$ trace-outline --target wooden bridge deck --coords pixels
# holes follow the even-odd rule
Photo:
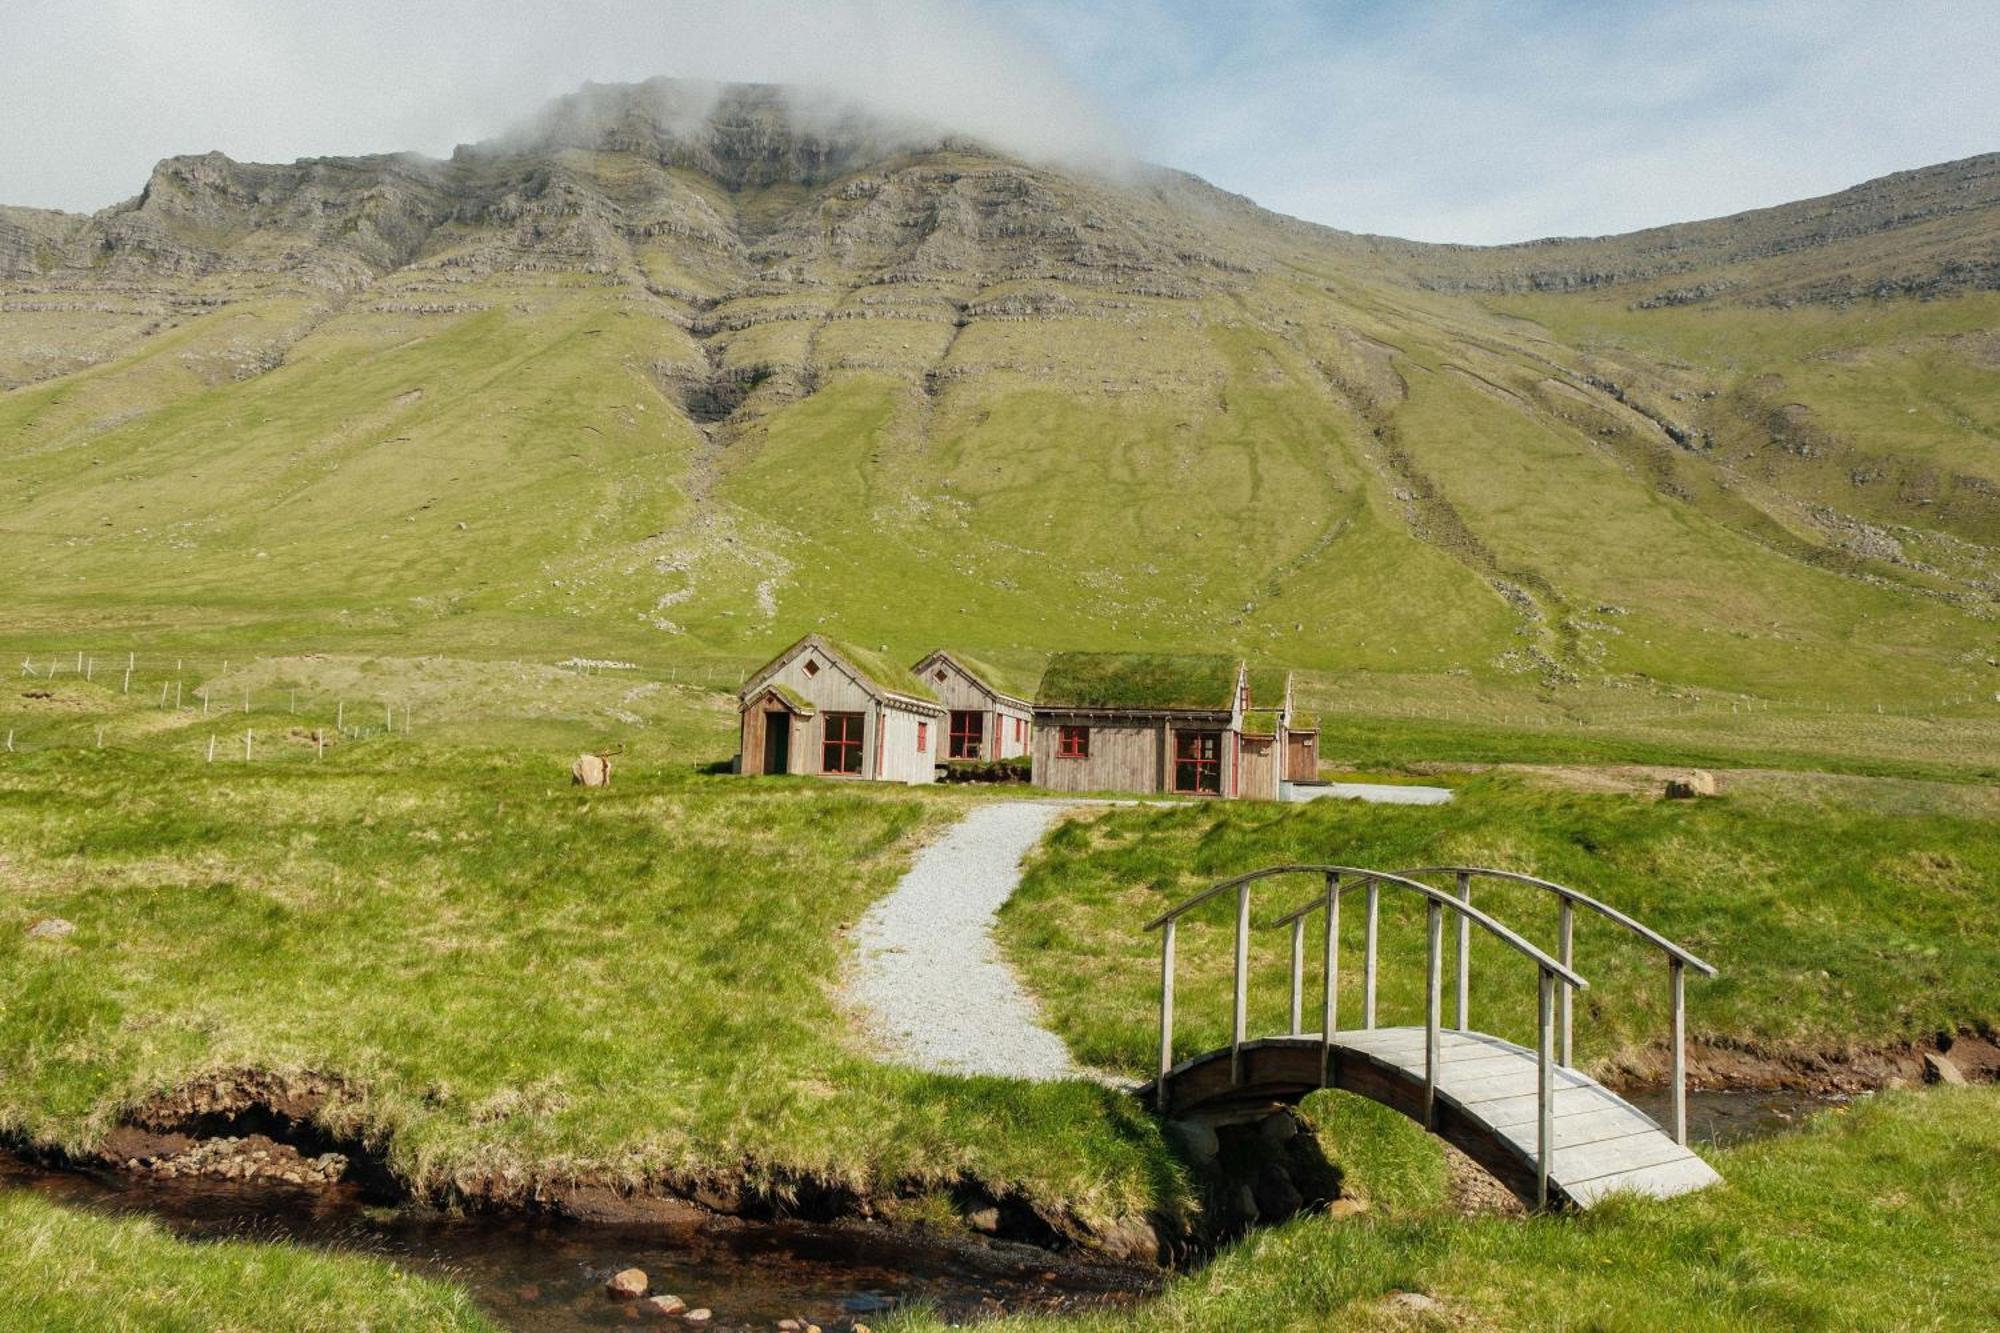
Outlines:
[[[1318,1033],[1262,1038],[1243,1044],[1239,1071],[1229,1046],[1178,1064],[1165,1076],[1168,1116],[1205,1117],[1295,1100],[1322,1086],[1338,1087],[1380,1101],[1423,1123],[1426,1028],[1414,1025],[1336,1032],[1329,1054]],[[1585,1208],[1618,1191],[1665,1198],[1707,1187],[1721,1179],[1712,1168],[1637,1108],[1574,1069],[1558,1066],[1553,1071],[1552,1143],[1548,1179],[1551,1203]],[[1537,1185],[1538,1059],[1536,1051],[1482,1033],[1446,1030],[1439,1034],[1440,1060],[1431,1127],[1532,1203]],[[1156,1085],[1141,1094],[1157,1105]],[[1321,1072],[1326,1053],[1332,1067]]]

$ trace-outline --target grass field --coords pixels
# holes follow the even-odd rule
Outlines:
[[[333,1254],[291,1245],[238,1242],[186,1243],[147,1221],[108,1218],[56,1206],[25,1194],[0,1194],[0,1327],[54,1333],[211,1333],[221,1330],[285,1330],[289,1333],[338,1333],[361,1328],[468,1333],[490,1333],[494,1328],[467,1294],[447,1284],[416,1278],[387,1260]]]
[[[332,1130],[371,1142],[415,1188],[512,1196],[573,1180],[763,1191],[781,1200],[811,1185],[873,1199],[971,1180],[1093,1224],[1176,1203],[1178,1183],[1155,1131],[1129,1100],[1101,1087],[933,1077],[875,1062],[834,996],[846,955],[841,936],[962,796],[789,781],[746,783],[631,763],[610,791],[572,790],[559,760],[380,743],[353,744],[322,764],[208,765],[106,749],[17,755],[0,770],[0,968],[11,980],[0,1022],[0,1131],[42,1143],[85,1149],[132,1104],[210,1071],[314,1072],[342,1085],[318,1117]],[[24,928],[46,914],[77,924],[67,941],[28,941]]]
[[[1666,1201],[1628,1201],[1576,1218],[1460,1218],[1442,1205],[1442,1172],[1436,1151],[1408,1121],[1334,1093],[1312,1104],[1345,1160],[1381,1164],[1370,1213],[1351,1219],[1304,1218],[1258,1234],[1135,1313],[1070,1320],[1014,1320],[1009,1327],[1120,1330],[1490,1329],[1699,1330],[1980,1329],[2000,1323],[2000,1288],[1992,1277],[2000,1256],[2000,1092],[1979,1088],[1885,1095],[1821,1117],[1801,1132],[1712,1154],[1726,1184],[1707,1192]],[[918,1313],[896,1322],[900,1333],[939,1326]],[[1414,1308],[1401,1293],[1426,1298]]]
[[[1145,1074],[1157,1027],[1158,937],[1139,926],[1209,883],[1260,867],[1297,862],[1373,867],[1477,863],[1519,870],[1574,885],[1646,922],[1721,968],[1720,978],[1690,982],[1692,1035],[1779,1052],[1829,1050],[1902,1042],[1943,1030],[2000,1024],[2000,949],[1980,904],[2000,870],[2000,823],[1955,786],[1836,784],[1775,780],[1715,800],[1676,802],[1560,789],[1505,775],[1461,780],[1449,806],[1416,809],[1327,800],[1304,806],[1213,805],[1112,811],[1054,832],[1002,914],[1003,944],[1041,997],[1052,1023],[1084,1061]],[[1666,1031],[1665,962],[1615,926],[1584,913],[1577,924],[1577,965],[1592,987],[1577,999],[1578,1060],[1599,1067],[1655,1067]],[[1227,1039],[1233,905],[1221,899],[1182,921],[1178,947],[1180,1048],[1190,1055]],[[1536,991],[1533,968],[1475,931],[1471,990],[1474,1026],[1531,1043]],[[1422,906],[1412,895],[1384,894],[1381,1022],[1422,1021]],[[1289,933],[1253,934],[1252,1030],[1281,1031],[1288,991]],[[1533,890],[1480,883],[1475,903],[1553,950],[1555,901]],[[1359,908],[1346,911],[1342,1001],[1346,1024],[1360,1022]],[[1315,880],[1271,881],[1257,896],[1257,921],[1270,921],[1317,891]]]

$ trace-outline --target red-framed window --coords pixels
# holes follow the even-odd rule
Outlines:
[[[928,753],[928,722],[920,720],[917,724],[917,753]]]
[[[1088,726],[1063,724],[1059,729],[1058,755],[1062,757],[1087,758],[1089,754],[1090,730]]]
[[[1209,731],[1181,731],[1176,733],[1174,787],[1176,792],[1221,794],[1220,772],[1221,733]]]
[[[862,771],[862,743],[864,718],[862,713],[829,713],[824,714],[823,753],[823,771],[827,773],[859,775]]]
[[[1013,721],[1014,741],[1019,744],[1024,740],[1025,730],[1025,726],[1024,719],[1017,717]]]
[[[982,757],[984,745],[984,714],[976,710],[951,710],[949,719],[950,727],[948,757],[952,759],[977,759]]]

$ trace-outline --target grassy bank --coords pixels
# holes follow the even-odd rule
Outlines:
[[[205,1333],[226,1329],[332,1333],[360,1328],[480,1331],[494,1329],[467,1294],[450,1285],[414,1278],[388,1261],[327,1253],[299,1246],[237,1242],[193,1243],[176,1239],[148,1221],[108,1218],[59,1207],[26,1194],[0,1194],[0,1326],[46,1333]]]
[[[1439,1205],[1438,1170],[1424,1171],[1421,1131],[1393,1116],[1334,1111],[1336,1148],[1345,1161],[1382,1160],[1393,1174],[1378,1184],[1373,1211],[1355,1219],[1306,1218],[1254,1236],[1138,1312],[1070,1321],[1022,1321],[1009,1327],[1185,1330],[1372,1328],[1719,1330],[1910,1328],[1977,1329],[2000,1323],[2000,1189],[2000,1091],[1975,1088],[1886,1095],[1821,1117],[1803,1132],[1714,1153],[1724,1186],[1669,1201],[1628,1201],[1575,1218],[1460,1218]],[[901,1333],[937,1327],[919,1314],[897,1323]],[[1431,1302],[1419,1309],[1400,1292]]]
[[[212,1071],[313,1072],[336,1085],[316,1117],[335,1132],[368,1140],[417,1188],[513,1196],[583,1177],[628,1186],[751,1188],[783,1198],[807,1181],[866,1198],[967,1176],[1101,1222],[1175,1194],[1156,1133],[1129,1099],[1097,1087],[935,1077],[878,1063],[860,1044],[836,997],[846,929],[895,879],[914,844],[964,803],[955,793],[786,781],[749,783],[633,764],[609,791],[575,790],[550,758],[415,748],[386,742],[351,744],[319,764],[226,765],[88,749],[12,756],[0,776],[0,969],[10,988],[0,1015],[0,1130],[39,1142],[86,1150],[133,1105]],[[25,928],[42,915],[76,923],[67,940],[28,940]]]
[[[1002,915],[1002,942],[1040,996],[1051,1022],[1083,1060],[1142,1074],[1156,1041],[1159,937],[1139,928],[1156,913],[1212,882],[1255,868],[1292,862],[1382,867],[1472,863],[1519,869],[1576,886],[1632,914],[1720,967],[1720,978],[1690,982],[1691,1033],[1777,1049],[1835,1049],[1908,1040],[1946,1029],[2000,1023],[2000,944],[1987,925],[1984,891],[2000,874],[2000,824],[1947,799],[1962,789],[1892,783],[1875,803],[1866,784],[1764,783],[1755,792],[1690,803],[1555,790],[1492,775],[1465,781],[1447,807],[1407,808],[1328,800],[1301,807],[1226,805],[1119,810],[1057,830]],[[1578,1059],[1597,1067],[1651,1062],[1666,1032],[1667,985],[1661,956],[1609,923],[1585,913],[1577,921],[1577,966],[1592,986],[1577,1002]],[[1234,906],[1220,899],[1182,923],[1178,952],[1180,1049],[1189,1054],[1226,1040]],[[1531,1041],[1536,988],[1531,966],[1477,931],[1471,972],[1474,1026]],[[1422,905],[1411,894],[1384,894],[1380,1018],[1385,1024],[1422,1021]],[[1252,1031],[1284,1030],[1289,935],[1274,930],[1253,934]],[[1481,882],[1476,903],[1552,949],[1556,910],[1548,895]],[[1346,913],[1343,1021],[1360,1022],[1360,910]],[[1258,895],[1257,920],[1268,921],[1316,890],[1303,878],[1268,883]]]

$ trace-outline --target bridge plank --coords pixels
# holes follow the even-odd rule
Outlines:
[[[1659,1198],[1671,1197],[1719,1183],[1721,1178],[1707,1162],[1691,1154],[1687,1158],[1564,1184],[1564,1191],[1579,1208],[1588,1208],[1615,1193],[1626,1192]]]

